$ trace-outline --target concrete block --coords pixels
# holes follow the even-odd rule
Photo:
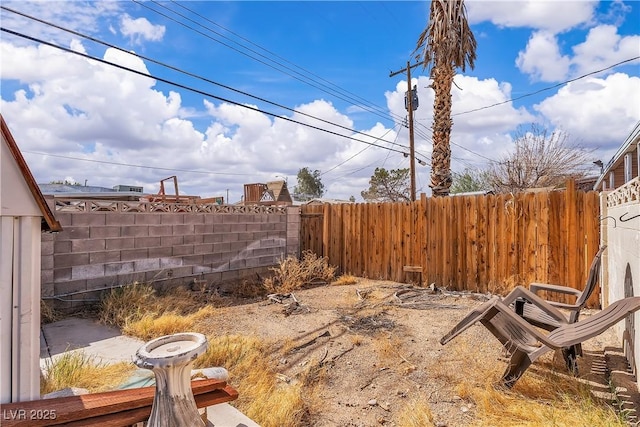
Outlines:
[[[114,250],[133,249],[135,241],[134,238],[116,238],[112,239],[105,239],[105,250]]]
[[[53,270],[53,281],[55,282],[71,280],[71,274],[72,270],[69,266],[69,268],[57,268]]]
[[[193,267],[191,266],[180,266],[182,267],[177,267],[170,269],[169,269],[165,272],[167,277],[176,278],[182,278],[191,276],[193,273]]]
[[[266,256],[258,258],[258,262],[260,266],[262,266],[277,265],[280,258],[281,257],[271,256]]]
[[[58,282],[54,284],[54,295],[57,296],[71,293],[86,290],[86,280],[74,280],[72,281]]]
[[[204,274],[212,272],[212,267],[208,266],[200,265],[194,265],[193,268],[193,274],[195,275],[200,274]]]
[[[41,296],[44,297],[49,297],[54,295],[54,283],[51,281],[47,281],[46,283],[43,279],[41,286]]]
[[[60,239],[86,239],[90,237],[90,227],[73,227],[64,228],[60,235]]]
[[[209,233],[213,233],[213,225],[211,224],[197,224],[195,225],[194,226],[194,233],[197,235],[204,235]]]
[[[189,235],[184,235],[183,238],[183,243],[186,244],[190,244],[192,245],[204,243],[203,242],[204,239],[202,235],[198,234],[193,234]]]
[[[251,268],[258,267],[260,266],[259,262],[259,258],[247,258],[245,261],[245,268]]]
[[[88,252],[105,251],[105,239],[85,239],[83,240],[72,240],[72,252],[76,253],[83,252]]]
[[[173,230],[173,232],[172,230],[173,235],[190,235],[194,234],[194,225],[190,224],[178,224],[172,226]]]
[[[204,276],[204,280],[205,280],[210,283],[220,283],[222,279],[222,274],[218,272],[213,272],[209,273],[205,273]]]
[[[214,233],[229,233],[231,229],[231,224],[214,224]]]
[[[137,282],[140,283],[145,283],[145,272],[135,272],[133,273],[125,274],[117,276],[117,285],[132,284]]]
[[[161,224],[173,225],[182,224],[184,223],[184,215],[186,214],[176,213],[162,213],[161,216]]]
[[[279,231],[286,232],[287,226],[285,222],[282,222],[278,223],[274,223],[274,229],[275,231]]]
[[[193,214],[186,214],[184,215],[183,224],[204,224],[205,222],[204,218],[206,214],[195,213]]]
[[[257,232],[262,230],[262,224],[258,223],[254,223],[250,224],[246,224],[245,227],[246,227],[246,231],[251,232]]]
[[[183,256],[182,259],[184,265],[202,265],[203,263],[203,255],[190,255],[188,256]]]
[[[136,237],[135,240],[134,247],[137,248],[152,248],[161,246],[161,237]]]
[[[215,243],[213,246],[213,250],[212,248],[213,253],[225,253],[230,252],[230,243],[228,242],[224,242],[220,243]]]
[[[58,233],[45,232],[41,232],[41,242],[45,242],[54,241],[57,234]]]
[[[238,240],[238,234],[234,233],[228,233],[223,235],[223,242],[237,242]]]
[[[229,264],[229,268],[232,270],[242,269],[246,267],[246,260],[244,259],[237,259],[235,260],[231,260]]]
[[[149,248],[148,252],[148,256],[151,258],[167,258],[172,256],[172,249],[171,247],[159,246],[161,247],[157,247]]]
[[[103,263],[107,263],[116,262],[120,261],[120,251],[105,251],[90,253],[89,256],[90,264]]]
[[[89,263],[89,255],[85,253],[78,253],[80,254],[72,253],[66,254],[54,255],[54,264],[55,268],[71,267],[72,266],[85,265]]]
[[[174,258],[172,257],[168,258],[162,257],[164,258],[159,258],[159,264],[161,269],[170,269],[183,266],[183,262],[182,258]]]
[[[161,224],[161,219],[162,213],[136,213],[134,216],[134,225],[156,225]]]
[[[153,237],[158,236],[171,236],[172,234],[172,226],[170,225],[151,225],[148,229],[148,235]]]
[[[193,253],[196,254],[200,254],[211,253],[213,250],[213,244],[196,244],[195,246],[194,244],[194,249]]]
[[[194,249],[193,245],[181,245],[177,246],[174,246],[172,252],[173,257],[177,256],[181,256],[193,254]]]
[[[121,237],[149,237],[149,226],[133,226],[125,226],[121,227]]]
[[[230,231],[233,232],[246,232],[247,228],[247,225],[243,223],[232,223],[234,224],[230,224]]]
[[[230,245],[230,250],[231,252],[236,254],[245,250],[246,250],[250,243],[243,241],[240,242],[231,242]]]
[[[223,216],[227,214],[217,214],[213,213],[215,214],[209,214],[205,215],[205,224],[222,224],[223,222]]]
[[[41,241],[41,255],[53,255],[54,251],[54,242],[55,241],[52,240],[48,241]]]
[[[72,266],[72,280],[77,280],[84,279],[82,280],[90,279],[98,277],[104,277],[105,273],[105,268],[104,264],[98,264],[94,265]]]
[[[204,234],[203,237],[203,243],[215,243],[222,242],[223,236],[222,234]]]
[[[242,233],[238,233],[238,241],[245,242],[251,242],[254,240],[253,235],[253,233],[249,232],[240,232]]]
[[[119,226],[108,226],[100,227],[96,226],[90,228],[90,238],[116,238],[120,237],[121,229]]]
[[[53,255],[47,255],[41,257],[41,267],[40,265],[41,270],[53,270],[54,266],[54,262]]]
[[[73,214],[71,226],[75,227],[80,226],[102,226],[106,225],[106,213],[99,213],[77,213]]]
[[[72,213],[55,211],[56,210],[52,210],[56,219],[61,225],[64,229],[65,226],[70,226],[72,223]]]
[[[223,281],[234,280],[238,280],[240,276],[238,270],[228,270],[230,271],[226,271],[222,272],[221,279]]]
[[[178,245],[182,245],[184,241],[184,240],[183,236],[166,236],[161,237],[161,246],[166,247],[174,247]]]
[[[134,225],[135,221],[135,217],[136,213],[127,213],[114,212],[106,214],[106,219],[105,223],[109,226],[119,226]]]
[[[122,250],[121,253],[121,260],[124,261],[136,260],[145,259],[148,257],[148,249],[144,248],[145,249],[132,249]]]
[[[229,224],[234,223],[238,223],[240,219],[240,214],[226,214],[222,216],[222,219],[223,223]]]
[[[256,232],[252,233],[254,242],[255,241],[259,241],[265,239],[269,237],[269,232],[265,231],[258,231],[260,232]]]
[[[134,269],[136,272],[154,270],[160,270],[160,260],[156,258],[157,259],[141,259],[134,261]]]
[[[132,273],[134,272],[134,261],[124,262],[105,264],[105,276],[109,277]]]

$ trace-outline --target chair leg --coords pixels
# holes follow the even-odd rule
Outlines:
[[[578,351],[577,346],[573,346],[562,349],[563,358],[564,358],[566,366],[570,373],[576,376],[578,375],[578,368],[577,357]]]
[[[520,350],[515,350],[512,354],[509,364],[502,377],[501,382],[504,388],[510,389],[530,366],[532,362],[530,355]]]

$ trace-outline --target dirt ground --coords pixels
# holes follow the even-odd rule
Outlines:
[[[320,363],[326,369],[313,411],[304,423],[314,427],[347,426],[397,426],[399,418],[412,402],[427,401],[434,418],[434,424],[441,427],[466,426],[473,422],[476,414],[473,402],[459,398],[456,388],[461,379],[470,375],[486,375],[487,381],[497,381],[506,365],[498,342],[481,326],[475,326],[444,347],[438,342],[472,307],[486,300],[489,296],[438,292],[401,283],[360,279],[357,284],[344,286],[322,286],[296,291],[293,297],[268,299],[221,308],[208,326],[218,334],[255,335],[275,342],[280,381],[290,382],[311,363]],[[585,354],[618,344],[612,330],[585,343]],[[587,357],[580,359],[580,373],[590,373],[592,360]],[[489,368],[487,373],[471,372],[471,366],[485,365]],[[549,359],[562,366],[558,355],[550,354]],[[529,369],[525,375],[537,375],[538,366]],[[600,378],[602,391],[607,388],[604,378]]]

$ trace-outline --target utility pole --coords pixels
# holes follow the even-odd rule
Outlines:
[[[406,71],[407,75],[407,91],[405,97],[405,103],[408,113],[409,136],[410,150],[409,157],[410,155],[411,195],[411,200],[413,203],[416,199],[416,188],[415,165],[414,133],[413,118],[413,110],[418,106],[413,104],[414,102],[412,89],[411,86],[411,69],[417,67],[419,63],[412,65],[407,61],[406,70],[404,69],[395,72],[391,72],[389,76],[392,77]]]

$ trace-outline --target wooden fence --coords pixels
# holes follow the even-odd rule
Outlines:
[[[301,248],[327,257],[330,264],[338,267],[338,271],[362,277],[403,282],[408,280],[404,266],[421,266],[423,282],[454,290],[502,293],[516,286],[537,282],[552,283],[582,289],[592,260],[599,247],[599,193],[577,191],[571,182],[566,190],[519,194],[515,195],[457,196],[441,198],[423,198],[413,203],[341,204],[307,205],[302,207],[301,234]],[[599,295],[595,291],[589,305],[598,305]]]

